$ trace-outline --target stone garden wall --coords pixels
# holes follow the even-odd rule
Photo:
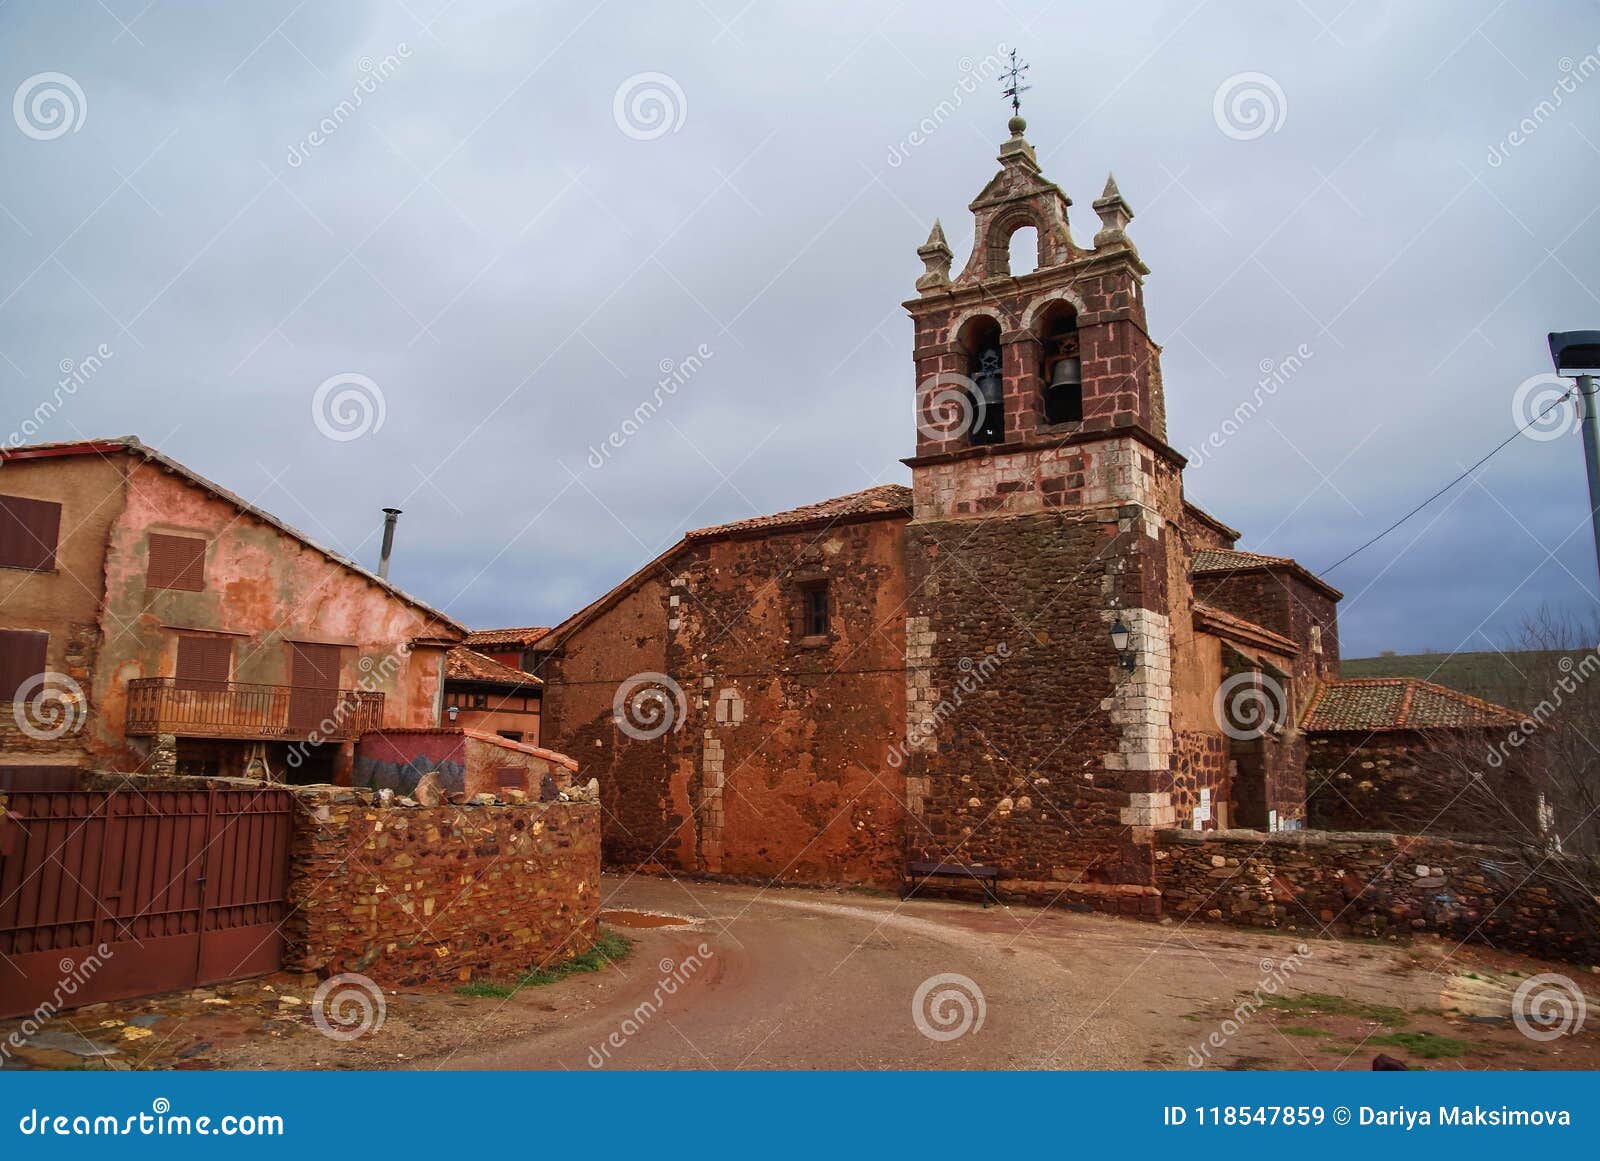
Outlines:
[[[294,788],[302,810],[292,845],[285,967],[322,973],[362,972],[386,987],[510,978],[589,950],[596,936],[600,896],[600,806],[583,791],[570,792],[571,801],[421,806],[379,805],[369,791],[324,787]]]
[[[1546,859],[1537,871],[1513,851],[1445,839],[1380,833],[1226,831],[1203,833],[1170,830],[1157,833],[1155,856],[1162,914],[1181,920],[1195,919],[1239,925],[1381,936],[1431,932],[1453,940],[1478,942],[1549,958],[1590,964],[1600,958],[1600,883],[1581,888],[1578,870],[1557,858]]]

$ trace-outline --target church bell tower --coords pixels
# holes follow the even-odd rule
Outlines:
[[[1020,114],[1012,116],[995,175],[973,201],[972,248],[959,275],[951,276],[954,255],[938,222],[918,254],[925,268],[906,307],[914,325],[916,453],[911,459],[915,510],[908,531],[907,710],[908,857],[1003,866],[1008,877],[1086,900],[1116,899],[1116,910],[1136,910],[1152,877],[1151,830],[1172,824],[1172,619],[1168,594],[1182,591],[1184,570],[1178,539],[1182,458],[1168,446],[1158,349],[1147,333],[1141,283],[1148,271],[1125,231],[1134,215],[1111,177],[1093,206],[1101,224],[1090,249],[1074,243],[1067,220],[1071,199],[1043,175]],[[1037,238],[1035,267],[1012,271],[1012,240],[1023,229]]]

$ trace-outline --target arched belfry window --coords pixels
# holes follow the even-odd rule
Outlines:
[[[1010,237],[1007,249],[1008,272],[1014,277],[1033,273],[1039,266],[1040,239],[1038,229],[1031,225],[1023,225],[1015,230]]]
[[[1041,355],[1040,381],[1042,386],[1044,419],[1047,424],[1078,422],[1083,419],[1083,393],[1080,350],[1076,314],[1070,303],[1055,303],[1042,316],[1038,329]]]
[[[958,340],[967,354],[968,368],[967,373],[973,385],[973,412],[968,438],[972,445],[1000,444],[1004,438],[1003,359],[1000,340],[1001,332],[998,322],[990,318],[980,317],[971,320],[963,328]]]

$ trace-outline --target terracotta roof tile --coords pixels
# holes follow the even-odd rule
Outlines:
[[[1278,557],[1230,549],[1202,549],[1194,554],[1191,570],[1197,573],[1229,571],[1273,565],[1293,565],[1297,563],[1290,558]]]
[[[902,485],[882,485],[858,492],[783,512],[694,530],[687,533],[687,539],[702,539],[744,532],[875,514],[911,513],[912,490]]]
[[[488,683],[511,686],[542,686],[543,682],[538,677],[505,665],[471,649],[457,645],[446,652],[445,677],[447,681],[464,681]]]
[[[477,630],[469,632],[465,639],[465,644],[475,649],[494,648],[515,648],[532,646],[550,632],[550,628],[543,626],[528,626]]]
[[[1364,678],[1327,681],[1318,687],[1301,725],[1308,731],[1364,731],[1512,726],[1519,722],[1519,715],[1513,710],[1416,678]]]

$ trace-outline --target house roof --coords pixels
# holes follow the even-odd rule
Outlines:
[[[910,513],[912,504],[912,490],[904,486],[891,484],[878,486],[858,492],[774,514],[760,516],[690,531],[685,538],[689,540],[703,540],[804,524],[835,522],[856,517]]]
[[[465,639],[465,644],[474,649],[504,649],[525,648],[533,645],[552,630],[548,626],[529,626],[478,630],[469,632]]]
[[[1521,715],[1505,707],[1416,678],[1360,678],[1334,680],[1320,683],[1302,719],[1302,728],[1312,732],[1410,730],[1474,727],[1510,727],[1517,724]]]
[[[1191,572],[1198,576],[1216,576],[1255,571],[1286,571],[1335,600],[1342,599],[1343,594],[1291,558],[1267,555],[1233,549],[1208,549],[1195,551],[1191,563]]]
[[[456,646],[447,651],[445,661],[445,678],[447,682],[467,682],[512,687],[541,687],[544,683],[538,677],[506,665],[464,646]]]
[[[92,455],[103,456],[118,453],[130,454],[155,464],[294,539],[333,562],[356,573],[400,600],[424,612],[446,628],[465,634],[466,627],[449,616],[404,591],[343,555],[325,546],[266,511],[200,475],[181,463],[146,445],[133,435],[109,438],[18,446],[0,451],[0,462]]]
[[[538,649],[549,650],[558,647],[562,640],[597,616],[648,577],[667,565],[691,545],[726,538],[755,535],[774,530],[789,531],[810,527],[911,514],[911,490],[901,485],[882,485],[858,492],[783,512],[694,530],[604,594],[553,628],[538,641]]]

